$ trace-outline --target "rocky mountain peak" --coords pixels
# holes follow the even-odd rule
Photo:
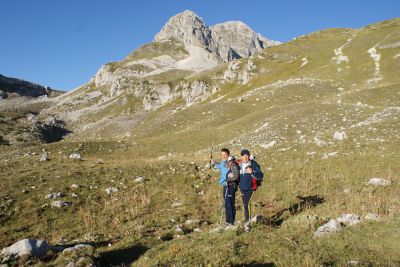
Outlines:
[[[231,21],[214,25],[215,26],[207,27],[203,19],[192,11],[187,10],[174,16],[164,25],[159,33],[154,37],[154,41],[162,42],[166,40],[175,39],[182,42],[187,46],[199,46],[212,53],[224,61],[229,61],[236,58],[248,57],[268,46],[279,44],[279,42],[269,40],[258,33],[254,32],[251,28],[241,21]]]
[[[193,12],[193,11],[187,10],[174,16],[166,23],[158,34],[154,37],[154,41],[162,41],[170,39],[176,39],[183,42],[186,45],[209,46],[211,38],[211,33],[210,29],[206,26],[202,18]]]

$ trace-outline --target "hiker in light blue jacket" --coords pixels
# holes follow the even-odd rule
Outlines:
[[[219,182],[223,187],[223,196],[225,209],[226,219],[225,223],[227,227],[233,226],[234,224],[236,212],[235,205],[235,195],[240,174],[238,165],[234,158],[230,154],[230,150],[223,148],[225,149],[221,149],[221,161],[217,163],[213,159],[211,162],[220,172],[220,178]]]

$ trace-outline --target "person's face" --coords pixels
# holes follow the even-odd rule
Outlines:
[[[246,154],[241,156],[241,160],[243,163],[247,163],[249,160],[249,155]]]
[[[221,159],[225,161],[227,160],[229,156],[228,153],[224,152],[221,152]]]

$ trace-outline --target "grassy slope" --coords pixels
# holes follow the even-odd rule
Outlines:
[[[41,237],[58,244],[63,237],[69,243],[88,241],[113,243],[112,247],[100,247],[99,251],[106,263],[132,263],[138,266],[169,265],[236,265],[269,263],[284,266],[346,265],[349,260],[357,260],[366,265],[395,266],[400,264],[398,233],[400,213],[398,174],[400,170],[399,115],[396,113],[368,126],[350,127],[390,107],[399,106],[400,94],[396,72],[400,60],[392,58],[399,53],[399,48],[376,49],[381,55],[381,72],[384,79],[376,84],[367,84],[373,73],[374,64],[367,50],[379,42],[386,44],[399,42],[399,35],[392,32],[398,29],[399,19],[358,30],[335,29],[318,32],[291,42],[264,50],[256,59],[257,73],[248,85],[225,84],[218,93],[203,103],[175,112],[170,111],[183,104],[178,100],[139,118],[138,126],[131,131],[132,137],[120,142],[84,142],[73,139],[55,144],[14,149],[2,147],[0,167],[1,179],[0,248],[24,237]],[[229,146],[236,155],[242,147],[247,147],[257,155],[257,159],[267,174],[265,183],[257,192],[253,202],[254,213],[271,218],[270,225],[257,225],[249,235],[241,232],[207,233],[218,224],[221,201],[216,172],[201,169],[207,161],[211,135],[210,126],[215,129],[215,147]],[[369,212],[377,212],[383,219],[379,222],[366,222],[325,238],[313,240],[311,235],[319,225],[344,213],[354,213],[363,216]],[[191,234],[178,238],[173,238],[175,226],[188,219],[198,219],[208,224],[201,226],[202,233],[190,233],[194,226],[187,226],[185,230]],[[67,193],[63,200],[73,201],[73,208],[55,209],[47,206],[51,201],[43,198],[47,193],[60,191]],[[348,68],[342,63],[340,73],[332,59],[334,49],[353,37],[342,53],[349,56]],[[315,195],[323,196],[326,202],[294,209],[286,210],[300,201],[296,196],[306,197]],[[267,86],[271,83],[297,77],[309,77],[320,80],[281,86]],[[367,180],[373,177],[382,177],[393,181],[393,185],[383,188],[366,186]],[[131,107],[129,102],[122,102],[106,111],[114,116]],[[40,153],[42,148],[48,149],[51,161],[39,162],[39,156],[23,156],[31,152]],[[333,133],[343,127],[350,138],[342,142],[333,140]],[[75,162],[66,157],[75,150],[81,150],[86,160]],[[316,136],[331,143],[326,147],[318,147],[312,141]],[[144,175],[150,179],[145,184],[135,183],[132,177]],[[105,187],[116,186],[120,191],[110,196],[105,193]],[[270,149],[263,149],[260,145],[276,140],[278,145]],[[338,157],[322,160],[323,153],[338,152]],[[240,196],[238,202],[238,219],[242,220]],[[115,135],[111,126],[100,131]],[[177,200],[184,206],[176,208],[170,206]],[[305,56],[310,63],[300,68]],[[239,103],[236,98],[244,95],[246,101]],[[80,185],[79,189],[70,189],[72,183]],[[71,198],[72,192],[76,192],[80,197]],[[158,238],[173,239],[164,243]],[[313,157],[306,154],[312,151],[317,152]],[[300,142],[300,135],[304,135],[305,143]],[[220,96],[225,96],[220,101],[212,102]],[[160,155],[168,160],[157,160]],[[357,105],[359,101],[370,106]]]

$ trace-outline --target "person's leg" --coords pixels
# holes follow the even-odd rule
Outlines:
[[[235,197],[234,192],[232,185],[229,185],[228,187],[226,201],[226,206],[227,218],[226,222],[230,224],[234,224],[235,214],[234,197]]]
[[[232,206],[232,224],[234,224],[236,215],[235,197],[236,193],[236,187],[233,183],[231,186]]]
[[[225,208],[226,218],[225,222],[229,224],[232,224],[232,216],[233,218],[232,209],[232,204],[230,191],[230,187],[228,185],[225,189]]]
[[[251,204],[253,197],[255,193],[255,191],[251,190],[249,192],[249,199],[247,205],[248,215],[248,219],[245,221],[248,223],[250,222],[252,214],[251,213],[252,209],[251,208]]]
[[[244,212],[244,222],[247,223],[251,218],[251,201],[253,194],[254,191],[253,190],[250,190],[242,192],[242,196]]]

